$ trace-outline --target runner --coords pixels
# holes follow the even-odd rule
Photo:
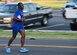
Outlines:
[[[19,2],[18,4],[18,8],[14,15],[12,22],[12,28],[13,32],[12,30],[12,36],[9,41],[8,44],[7,48],[6,46],[6,51],[7,53],[11,53],[11,49],[10,46],[13,41],[16,37],[18,32],[21,34],[21,45],[20,52],[28,52],[29,50],[24,47],[25,41],[25,31],[23,23],[23,17],[24,19],[23,15],[23,11],[24,7],[23,3]]]

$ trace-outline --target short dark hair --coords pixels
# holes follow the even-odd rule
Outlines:
[[[20,2],[19,1],[18,6],[21,4],[22,4],[24,3]]]

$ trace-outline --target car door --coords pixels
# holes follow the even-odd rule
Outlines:
[[[29,21],[31,21],[31,23],[35,23],[37,20],[37,12],[36,7],[32,4],[34,3],[30,3],[28,4],[30,16]]]
[[[23,13],[24,11],[24,18],[25,18],[24,22],[25,20],[24,24],[27,25],[30,23],[29,21],[31,17],[30,16],[29,8],[28,4],[24,4],[24,8]]]
[[[43,13],[45,12],[47,12],[42,9],[41,10],[41,6],[35,3],[34,4],[35,9],[36,7],[37,12],[37,16],[38,20],[41,20],[43,17]]]

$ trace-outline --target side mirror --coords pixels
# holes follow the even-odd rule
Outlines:
[[[37,7],[36,10],[40,10],[40,7]]]

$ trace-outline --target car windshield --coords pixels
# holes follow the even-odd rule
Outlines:
[[[3,13],[14,13],[16,11],[17,7],[16,5],[5,5],[1,7],[0,12]]]
[[[6,4],[4,3],[0,3],[0,10],[2,10],[2,7]]]

